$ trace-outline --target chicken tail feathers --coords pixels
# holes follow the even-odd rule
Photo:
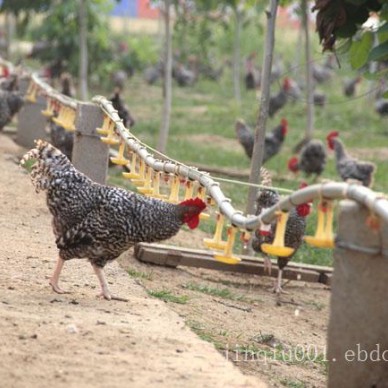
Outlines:
[[[199,223],[199,216],[202,211],[206,208],[206,203],[202,199],[198,198],[191,198],[180,203],[179,206],[182,211],[182,215],[183,223],[186,223],[191,230],[197,227]]]
[[[67,157],[59,150],[46,141],[40,140],[35,141],[36,146],[25,154],[20,161],[20,165],[30,171],[31,180],[37,192],[48,189],[50,183],[50,179],[55,171],[62,170],[68,168],[70,163]]]

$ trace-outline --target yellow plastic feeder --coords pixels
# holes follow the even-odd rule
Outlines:
[[[124,172],[122,173],[123,177],[127,178],[128,179],[139,179],[141,174],[137,173],[136,174],[137,156],[136,152],[132,152],[132,156],[130,164],[130,172]]]
[[[275,236],[274,240],[272,244],[264,243],[261,246],[261,250],[265,253],[279,257],[287,257],[293,254],[294,250],[293,248],[287,247],[284,244],[284,239],[287,221],[288,219],[289,213],[280,211],[278,214],[278,219]]]
[[[309,245],[320,248],[334,248],[333,220],[334,210],[333,201],[326,201],[326,200],[319,203],[318,207],[317,222],[317,227],[316,232],[314,236],[304,236],[304,239]]]
[[[138,178],[131,179],[131,181],[135,186],[140,187],[145,185],[145,181],[146,165],[144,161],[145,160],[140,159],[139,163],[139,167]]]
[[[204,187],[199,185],[197,193],[197,197],[198,197],[204,201],[205,203],[206,201],[206,191]],[[202,212],[199,216],[200,220],[207,220],[210,218],[210,214]]]
[[[224,216],[218,212],[217,216],[217,220],[215,232],[214,237],[211,239],[207,239],[207,238],[203,240],[205,246],[211,249],[222,250],[224,250],[226,246],[227,242],[227,241],[222,240],[222,233],[224,225]]]
[[[146,169],[145,177],[145,181],[144,186],[140,187],[137,188],[137,189],[140,193],[148,195],[152,193],[153,192],[152,181],[152,177],[153,171],[151,167],[147,166]]]
[[[104,115],[103,122],[103,123],[102,127],[96,128],[96,132],[100,135],[106,136],[108,135],[111,123],[111,119],[106,115]]]
[[[193,198],[193,194],[194,186],[192,181],[188,180],[187,180],[185,185],[186,185],[185,193],[184,196],[184,200],[187,200]]]
[[[36,86],[35,83],[31,81],[29,85],[28,89],[26,93],[25,100],[31,103],[36,103],[36,97],[38,90],[37,84]]]
[[[124,157],[125,147],[126,145],[124,141],[123,140],[120,144],[118,152],[118,155],[115,157],[110,157],[110,161],[114,164],[122,166],[127,165],[129,162],[129,160]]]
[[[171,183],[170,194],[167,201],[171,203],[178,203],[179,201],[180,182],[180,178],[178,176],[174,176]]]
[[[227,234],[228,235],[225,248],[223,254],[213,255],[216,260],[224,263],[234,265],[232,264],[237,264],[242,260],[238,257],[234,256],[232,251],[235,240],[236,233],[238,229],[234,226],[230,226],[228,229]]]
[[[41,111],[42,115],[49,118],[53,117],[54,113],[54,107],[55,103],[54,102],[51,98],[47,98],[47,104],[46,109]]]
[[[106,128],[107,131],[106,136],[101,137],[100,140],[104,143],[110,145],[115,145],[119,144],[119,140],[116,137],[114,133],[114,130],[115,124],[109,117],[108,120],[109,122],[107,127]]]
[[[76,112],[75,110],[69,107],[65,107],[65,111],[62,124],[63,128],[68,131],[73,132],[76,130],[74,123],[75,122]]]
[[[162,199],[166,199],[168,197],[165,195],[160,193],[160,184],[161,172],[156,172],[153,174],[152,183],[152,192],[149,194],[145,194],[154,198]]]

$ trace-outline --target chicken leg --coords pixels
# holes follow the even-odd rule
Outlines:
[[[119,301],[128,302],[128,299],[112,296],[109,290],[109,289],[105,276],[104,272],[102,268],[92,263],[93,269],[100,283],[101,288],[101,292],[98,296],[103,297],[107,300],[115,300]]]
[[[53,274],[50,279],[49,283],[51,286],[54,292],[58,293],[59,294],[63,294],[68,293],[68,292],[61,289],[58,284],[60,274],[64,265],[65,261],[59,255],[57,262],[56,267]]]
[[[281,293],[286,294],[287,294],[287,292],[283,290],[282,285],[282,281],[283,269],[281,269],[279,268],[278,272],[278,276],[275,282],[274,288],[273,291],[275,293],[279,296]]]

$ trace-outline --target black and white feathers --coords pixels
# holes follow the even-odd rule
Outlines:
[[[37,191],[46,190],[47,205],[53,217],[53,230],[61,259],[66,260],[74,258],[87,258],[94,264],[102,268],[109,261],[114,259],[134,244],[140,242],[151,242],[165,240],[177,234],[182,225],[186,223],[192,228],[197,226],[199,213],[207,206],[198,198],[185,201],[179,204],[173,204],[147,197],[118,188],[99,184],[94,182],[75,168],[64,154],[47,142],[38,140],[35,148],[29,151],[21,160],[21,166],[29,160],[36,160],[31,169],[31,180]]]

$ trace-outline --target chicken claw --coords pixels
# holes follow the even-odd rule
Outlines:
[[[59,294],[68,294],[71,293],[60,288],[57,282],[56,282],[51,278],[49,282],[49,283],[51,286],[53,291]]]
[[[70,292],[65,291],[60,288],[58,284],[59,278],[61,272],[65,261],[60,257],[58,257],[58,259],[56,267],[52,276],[49,281],[49,283],[51,286],[54,292],[58,293],[59,294],[65,294]]]

